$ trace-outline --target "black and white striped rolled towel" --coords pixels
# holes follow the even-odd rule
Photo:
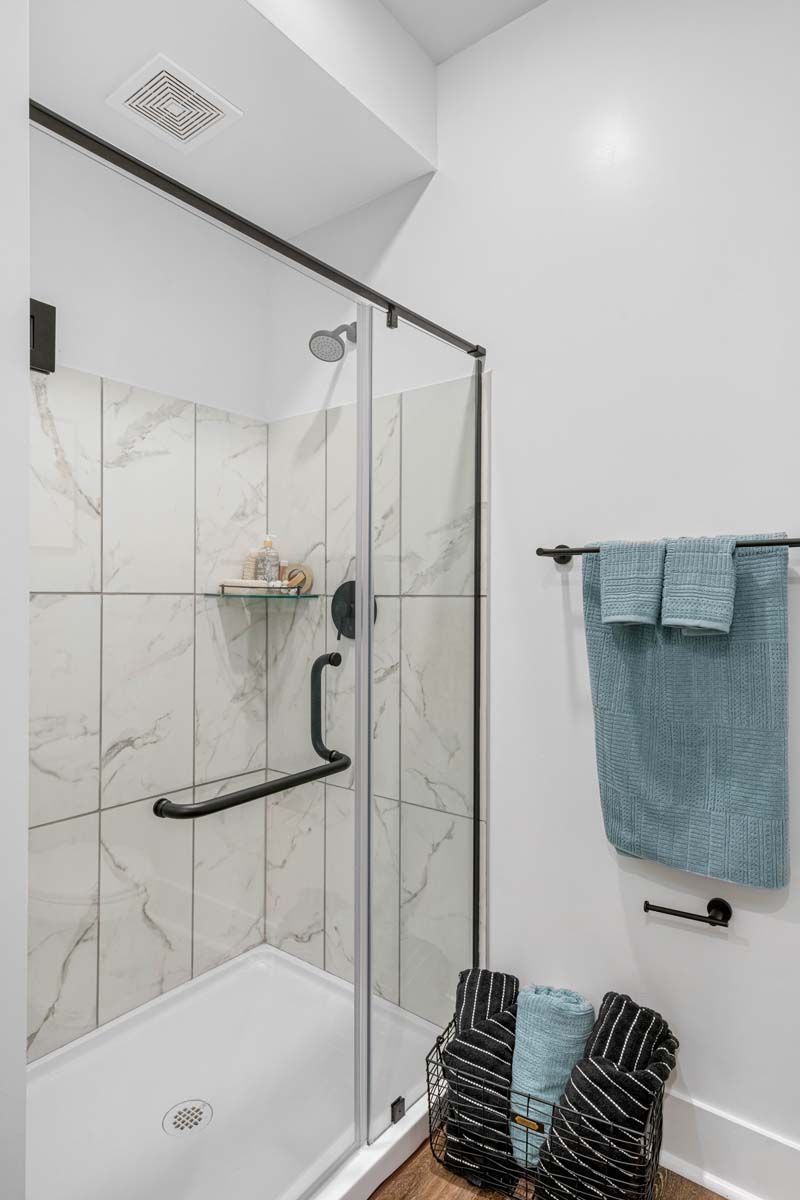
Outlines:
[[[576,1064],[555,1113],[551,1130],[541,1153],[537,1181],[537,1198],[544,1200],[585,1200],[628,1200],[642,1195],[647,1163],[644,1141],[654,1103],[674,1068],[679,1044],[661,1014],[638,1005],[629,996],[608,992],[604,999],[581,1061]]]
[[[512,1190],[518,1176],[514,1163],[509,1132],[510,1092],[519,982],[516,977],[486,970],[473,969],[461,972],[457,989],[454,1035],[443,1050],[444,1072],[448,1085],[448,1111],[445,1162],[458,1172],[497,1188]]]

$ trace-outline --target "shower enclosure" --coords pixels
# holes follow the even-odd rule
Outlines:
[[[482,811],[485,593],[486,409],[483,351],[215,206],[54,116],[33,108],[36,124],[91,156],[108,188],[148,186],[259,255],[269,283],[269,365],[258,416],[152,391],[86,360],[32,375],[29,1200],[211,1199],[223,1195],[300,1200],[387,1130],[424,1094],[424,1054],[451,1015],[458,971],[481,960]],[[243,560],[270,531],[283,558],[307,571],[302,594],[265,594],[241,581]]]

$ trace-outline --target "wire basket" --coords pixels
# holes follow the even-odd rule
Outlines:
[[[635,1129],[594,1116],[590,1117],[517,1091],[500,1081],[491,1084],[466,1070],[455,1070],[444,1062],[443,1052],[456,1032],[453,1021],[437,1039],[426,1059],[431,1151],[438,1162],[477,1185],[523,1200],[642,1200],[657,1200],[661,1191],[658,1167],[662,1134],[663,1085],[656,1093],[640,1128]],[[555,1121],[559,1143],[551,1146],[550,1131]]]

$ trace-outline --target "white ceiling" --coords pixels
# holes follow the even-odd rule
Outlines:
[[[289,238],[357,207],[431,170],[431,163],[344,85],[244,0],[72,0],[31,0],[31,96],[38,102],[266,228]],[[207,142],[187,151],[168,144],[105,102],[111,93],[157,53],[162,53],[245,113]]]
[[[305,37],[278,18],[290,0],[31,0],[31,94],[33,99],[219,203],[290,240],[430,172],[435,163],[435,144],[419,134],[435,127],[435,73],[430,60],[439,61],[507,23],[545,0],[374,0],[357,7],[328,8],[329,0],[308,0],[296,23]],[[243,117],[186,152],[107,103],[110,96],[159,53],[243,112]]]
[[[415,39],[436,63],[441,62],[546,1],[544,0],[380,0],[399,22]]]

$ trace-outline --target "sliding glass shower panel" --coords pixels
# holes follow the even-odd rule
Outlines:
[[[475,650],[480,601],[476,594],[476,395],[473,358],[407,325],[391,330],[377,313],[373,351],[372,449],[372,549],[375,608],[372,690],[372,1058],[370,1136],[375,1137],[424,1093],[426,1052],[452,1015],[458,972],[472,965],[476,901],[473,865],[476,846],[475,746],[476,702]]]
[[[191,385],[157,388],[143,367],[101,376],[92,360],[32,378],[30,934],[29,953],[29,1200],[141,1200],[142,1195],[208,1200],[224,1195],[299,1200],[355,1146],[353,867],[354,641],[332,623],[332,602],[341,583],[352,579],[356,481],[356,306],[339,293],[216,228],[208,231],[208,246],[228,255],[262,298],[258,314],[242,302],[262,364],[245,386],[233,370],[218,399],[194,395]],[[290,586],[264,591],[245,563],[270,533]],[[109,203],[133,203],[139,185],[94,162],[89,169]],[[135,338],[143,364],[165,333],[144,311]],[[159,244],[141,238],[143,268],[160,281]],[[145,191],[179,230],[194,218]],[[108,293],[97,296],[96,330],[120,285],[109,273]],[[208,318],[220,302],[210,286],[197,301]],[[352,631],[351,601],[341,610]]]

